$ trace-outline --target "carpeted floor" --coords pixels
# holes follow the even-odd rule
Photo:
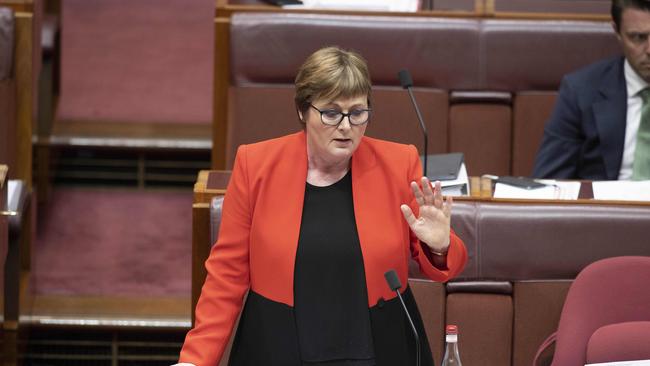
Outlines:
[[[148,296],[189,296],[191,284],[191,215],[192,193],[175,191],[141,191],[133,189],[66,188],[55,188],[48,206],[39,208],[36,239],[34,244],[31,283],[32,291],[38,295],[71,295]]]

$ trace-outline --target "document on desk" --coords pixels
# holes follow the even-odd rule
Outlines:
[[[629,361],[609,362],[603,363],[587,364],[584,366],[650,366],[650,360],[637,360],[633,361]]]
[[[457,176],[456,179],[448,180],[444,180],[440,181],[441,183],[442,194],[446,196],[467,196],[469,188],[469,180],[465,163],[462,163]]]
[[[302,0],[302,5],[283,5],[283,8],[300,9],[326,9],[349,10],[382,11],[397,12],[415,12],[418,10],[419,0]]]
[[[528,189],[500,183],[496,183],[493,197],[496,198],[529,199],[545,199],[574,200],[578,198],[581,184],[580,182],[570,182],[551,180],[538,180],[536,181],[547,185],[546,186],[539,188]]]
[[[650,180],[644,181],[598,181],[592,182],[593,193],[594,199],[605,200],[643,201],[650,201]]]

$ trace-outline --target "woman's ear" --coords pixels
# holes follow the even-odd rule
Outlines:
[[[299,117],[300,122],[305,123],[305,121],[303,117],[303,113],[298,109],[297,108],[297,113]]]

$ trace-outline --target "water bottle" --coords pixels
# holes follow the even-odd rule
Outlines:
[[[458,327],[455,325],[446,325],[446,347],[443,360],[440,366],[460,366],[462,365],[459,354],[458,345]]]

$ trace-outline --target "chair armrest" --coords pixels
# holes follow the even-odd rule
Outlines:
[[[484,293],[489,294],[512,295],[513,291],[512,283],[505,281],[474,280],[464,280],[460,281],[451,281],[446,283],[446,289],[447,293]]]

